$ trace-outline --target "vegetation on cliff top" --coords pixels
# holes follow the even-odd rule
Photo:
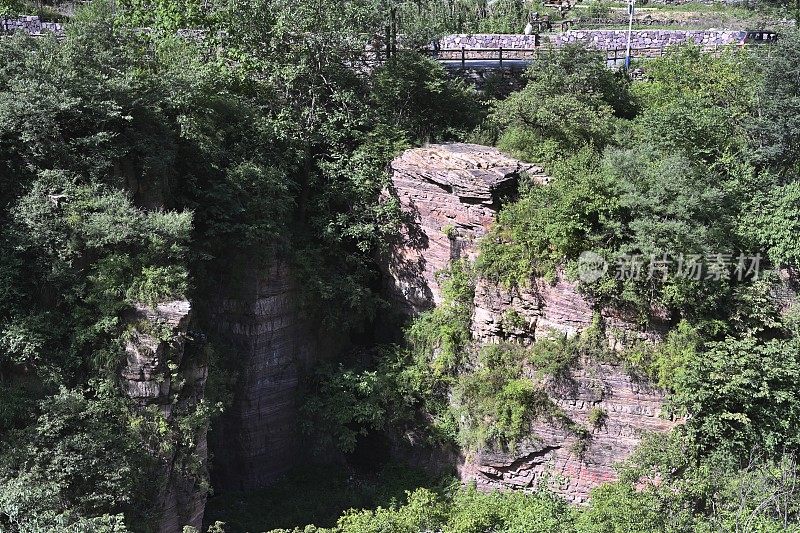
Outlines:
[[[387,163],[401,148],[427,140],[444,139],[481,121],[484,105],[468,85],[449,83],[440,65],[415,55],[400,54],[378,70],[352,69],[353,39],[379,30],[377,6],[372,3],[307,7],[303,2],[241,2],[213,16],[161,2],[163,10],[114,9],[104,2],[91,4],[72,20],[65,39],[18,35],[0,40],[0,366],[0,529],[12,531],[152,531],[160,519],[157,499],[166,468],[158,462],[176,449],[187,455],[174,466],[186,465],[201,487],[208,485],[202,466],[194,457],[194,431],[208,421],[205,407],[169,419],[153,409],[138,409],[121,389],[119,376],[132,306],[191,296],[198,308],[231,265],[244,262],[258,267],[278,255],[291,264],[303,283],[306,312],[344,332],[365,322],[380,305],[380,296],[372,289],[377,270],[372,259],[398,230],[398,206],[378,201]],[[170,30],[191,21],[225,33],[227,41],[179,39]],[[142,33],[136,26],[146,10],[154,31]],[[297,31],[312,30],[325,40],[296,40]],[[210,403],[231,395],[216,383],[208,390],[220,392]],[[212,371],[236,365],[225,360],[212,365]],[[204,358],[199,341],[191,353]],[[219,346],[208,353],[230,353]],[[176,405],[182,398],[163,398]]]

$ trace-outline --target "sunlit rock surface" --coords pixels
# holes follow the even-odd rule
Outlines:
[[[582,361],[564,378],[557,381],[536,375],[530,377],[544,383],[550,398],[569,419],[589,430],[589,437],[579,442],[576,433],[557,420],[538,420],[532,425],[530,438],[512,451],[501,453],[486,451],[463,458],[459,470],[463,480],[474,480],[480,488],[531,488],[546,476],[555,490],[575,501],[584,501],[593,486],[615,479],[614,464],[628,457],[645,432],[669,430],[676,422],[660,417],[664,394],[645,383],[637,382],[616,365]],[[412,314],[442,301],[435,275],[453,259],[476,257],[478,239],[487,233],[504,199],[513,196],[522,173],[543,184],[550,181],[543,168],[513,159],[493,148],[468,144],[441,144],[406,151],[391,163],[392,190],[408,219],[403,242],[395,248],[386,266],[395,296]],[[506,289],[479,278],[476,288],[472,321],[472,338],[484,344],[510,340],[526,344],[549,334],[575,335],[591,326],[596,310],[561,273],[553,284],[536,278],[526,288]],[[602,312],[612,344],[618,336],[630,335],[655,341],[666,326],[666,317],[654,317],[651,326],[643,331],[635,322],[609,311]],[[593,409],[604,412],[603,424],[591,425],[587,419]],[[511,324],[507,317],[512,310],[517,317]]]
[[[389,273],[394,285],[393,289],[401,304],[416,310],[425,309],[442,300],[434,274],[445,267],[451,259],[475,256],[477,240],[484,235],[492,222],[504,198],[515,194],[520,176],[523,172],[542,182],[547,180],[542,168],[513,159],[494,148],[471,144],[453,143],[433,145],[407,151],[393,161],[390,166],[392,189],[390,193],[398,198],[408,221],[405,227],[402,244],[394,248],[388,264]]]

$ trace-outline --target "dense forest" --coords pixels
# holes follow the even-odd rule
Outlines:
[[[476,90],[415,48],[449,31],[504,31],[523,24],[529,14],[515,2],[504,2],[491,18],[454,1],[448,11],[439,2],[247,0],[213,3],[190,0],[97,0],[70,17],[64,38],[15,34],[0,39],[0,532],[156,531],[165,462],[212,495],[215,460],[198,457],[198,430],[215,427],[237,394],[238,353],[202,319],[223,274],[242,265],[286,264],[300,289],[295,305],[337,345],[337,353],[302,371],[298,427],[314,461],[337,457],[320,480],[291,475],[245,512],[220,493],[205,512],[208,532],[259,530],[367,532],[523,532],[800,531],[800,311],[793,297],[800,260],[800,35],[788,29],[768,51],[733,47],[710,55],[691,45],[671,47],[664,57],[648,60],[642,80],[609,68],[602,53],[571,45],[528,68],[519,91]],[[514,449],[536,417],[560,417],[558,408],[526,374],[527,367],[558,376],[584,359],[610,361],[665,392],[668,416],[682,421],[670,434],[649,436],[618,469],[619,480],[599,486],[585,505],[571,505],[542,484],[531,491],[485,493],[439,472],[432,477],[392,462],[369,486],[346,484],[371,438],[395,441],[412,432],[422,448],[472,453],[482,449]],[[449,140],[483,144],[544,167],[552,178],[546,186],[524,178],[516,195],[504,204],[475,261],[456,260],[440,274],[443,303],[408,320],[400,316],[382,290],[380,264],[406,222],[397,201],[387,194],[387,164],[405,149]],[[477,278],[511,289],[560,276],[573,280],[598,312],[594,325],[578,335],[482,346],[471,337],[470,320]],[[137,405],[120,382],[126,347],[143,332],[170,344],[175,332],[131,319],[133,310],[184,298],[200,311],[185,337],[187,356],[208,365],[208,384],[197,402],[175,396],[172,411]],[[622,349],[609,349],[601,309],[622,311],[645,329],[654,312],[668,316],[669,330],[660,342],[630,342]],[[664,257],[657,276],[580,276],[586,250],[613,265],[625,256]],[[364,47],[386,34],[387,13],[396,13],[406,45],[378,64]],[[701,257],[698,277],[687,277],[678,257]],[[300,500],[308,511],[281,521]],[[599,409],[589,419],[600,426],[605,414]],[[348,493],[321,511],[336,492]]]

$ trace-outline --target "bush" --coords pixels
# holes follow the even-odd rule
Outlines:
[[[136,420],[130,413],[127,405],[107,385],[97,391],[63,390],[40,404],[41,413],[33,426],[15,435],[0,455],[0,516],[16,531],[50,530],[56,524],[64,531],[88,528],[89,524],[99,526],[108,522],[121,525],[121,513],[130,521],[152,520],[150,502],[142,502],[141,494],[153,495],[159,480],[150,479],[148,469],[154,466],[148,442],[151,437],[136,430]]]
[[[561,48],[545,62],[539,62],[527,71],[528,82],[524,88],[496,104],[490,118],[501,130],[498,146],[526,159],[540,163],[562,158],[585,146],[603,147],[610,139],[614,131],[614,117],[630,116],[634,109],[628,90],[628,80],[606,68],[603,55],[576,45],[569,45]]]
[[[771,453],[781,450],[800,451],[800,399],[796,393],[800,384],[800,351],[797,338],[763,341],[753,338],[736,339],[729,337],[723,341],[708,343],[700,356],[690,359],[675,384],[675,395],[672,401],[680,413],[690,415],[687,425],[688,435],[700,451],[707,452],[716,449],[728,449],[739,454],[745,454],[756,445]]]
[[[470,326],[474,293],[474,280],[472,266],[464,260],[452,261],[448,268],[438,273],[437,277],[442,293],[443,300],[440,305],[417,318],[408,330],[408,339],[412,350],[424,359],[431,358],[433,369],[440,374],[447,374],[455,372],[463,362],[462,358],[471,338]]]
[[[551,413],[553,406],[546,393],[534,382],[523,374],[523,364],[528,352],[518,345],[508,343],[484,347],[480,353],[475,370],[458,374],[452,387],[452,406],[454,417],[458,422],[458,442],[464,449],[478,450],[486,446],[501,449],[513,448],[522,439],[530,433],[530,424],[535,418]]]
[[[461,135],[478,125],[486,114],[475,90],[463,80],[450,77],[438,62],[415,52],[400,51],[375,72],[371,97],[382,122],[403,132],[409,145],[424,142],[440,142]]]
[[[590,425],[595,428],[599,428],[603,426],[608,416],[607,412],[603,408],[597,407],[593,407],[589,412],[587,419]]]

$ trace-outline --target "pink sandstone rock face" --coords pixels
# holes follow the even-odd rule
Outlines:
[[[177,300],[158,304],[154,307],[137,305],[130,320],[134,327],[125,345],[126,362],[121,371],[121,379],[124,390],[140,407],[157,406],[168,422],[173,422],[177,413],[184,413],[192,409],[203,398],[207,374],[207,365],[198,358],[185,356],[184,346],[190,319],[191,306],[187,300]],[[186,525],[201,529],[206,499],[206,491],[200,480],[187,475],[175,467],[176,459],[174,455],[160,458],[164,471],[164,483],[158,496],[158,504],[161,510],[161,517],[157,526],[159,533],[180,533]],[[195,453],[201,462],[201,468],[205,471],[207,456],[206,427],[199,429],[195,438],[196,446]],[[168,332],[171,340],[163,340],[162,331]]]
[[[534,280],[530,287],[507,289],[483,280],[478,280],[476,287],[475,304],[472,329],[475,340],[484,343],[493,343],[502,340],[515,340],[526,344],[538,338],[557,332],[572,336],[590,326],[593,319],[593,310],[582,296],[578,294],[573,284],[563,281],[560,276],[553,285],[542,280]],[[509,323],[508,315],[512,312],[522,319],[523,325]]]
[[[571,371],[569,377],[547,386],[550,397],[568,418],[589,431],[589,438],[584,440],[576,436],[575,432],[554,420],[539,420],[532,424],[530,432],[532,437],[509,453],[485,452],[465,458],[459,470],[462,479],[475,482],[480,489],[534,489],[542,480],[558,493],[577,503],[584,502],[593,487],[616,479],[614,464],[628,457],[646,432],[668,432],[676,423],[660,417],[663,400],[662,393],[646,384],[637,382],[614,365],[584,361]],[[604,420],[595,426],[588,420],[591,410],[602,410]]]
[[[451,259],[477,256],[477,240],[487,232],[498,211],[502,195],[512,193],[522,171],[543,184],[549,181],[542,168],[511,159],[494,148],[465,144],[443,144],[406,151],[391,163],[392,191],[410,220],[403,244],[395,248],[387,267],[396,295],[412,313],[442,301],[434,273],[446,267]],[[531,438],[509,453],[482,452],[464,459],[460,467],[461,479],[474,481],[482,488],[530,488],[548,474],[557,490],[574,501],[584,501],[592,487],[615,478],[614,464],[627,458],[645,431],[667,431],[676,423],[660,417],[663,395],[645,384],[637,383],[618,366],[584,361],[571,371],[569,379],[546,385],[550,397],[572,421],[591,430],[584,454],[580,452],[574,432],[554,421],[538,420],[531,428]],[[554,284],[534,279],[528,288],[506,289],[483,280],[477,281],[471,334],[477,343],[495,343],[505,339],[527,344],[545,335],[559,334],[574,335],[591,325],[595,310],[562,275]],[[605,311],[603,317],[608,330],[619,332],[612,337],[628,334],[656,339],[664,321],[656,322],[650,332],[641,332],[635,323]],[[602,409],[606,416],[604,424],[591,429],[587,419],[592,409]],[[513,321],[508,318],[512,309],[517,314]]]
[[[315,333],[297,306],[298,295],[297,287],[285,263],[276,260],[267,268],[246,268],[236,274],[237,280],[221,283],[219,297],[210,308],[210,325],[226,338],[229,344],[236,347],[241,366],[233,404],[224,415],[214,434],[213,447],[215,451],[214,486],[221,490],[246,490],[263,487],[272,483],[295,464],[301,450],[297,428],[297,399],[298,371],[315,353]]]
[[[388,264],[389,272],[394,284],[393,288],[400,302],[416,311],[427,308],[441,300],[434,274],[445,267],[452,258],[474,257],[476,240],[485,234],[495,216],[503,197],[515,192],[520,174],[524,172],[538,180],[547,181],[542,168],[513,159],[493,148],[470,144],[453,143],[435,145],[406,151],[391,163],[392,194],[396,196],[409,220],[404,236],[404,244],[395,248]]]
[[[544,280],[534,279],[529,287],[505,288],[482,279],[477,280],[472,321],[473,338],[482,343],[494,343],[504,340],[512,340],[526,344],[543,337],[555,334],[575,335],[591,325],[597,312],[577,290],[575,284],[565,280],[565,275],[561,272],[552,284]],[[645,330],[633,318],[624,316],[612,310],[604,309],[598,312],[603,321],[612,348],[619,348],[624,342],[632,339],[656,341],[662,338],[668,328],[669,316],[654,310]],[[510,312],[518,318],[514,321],[508,319]]]

